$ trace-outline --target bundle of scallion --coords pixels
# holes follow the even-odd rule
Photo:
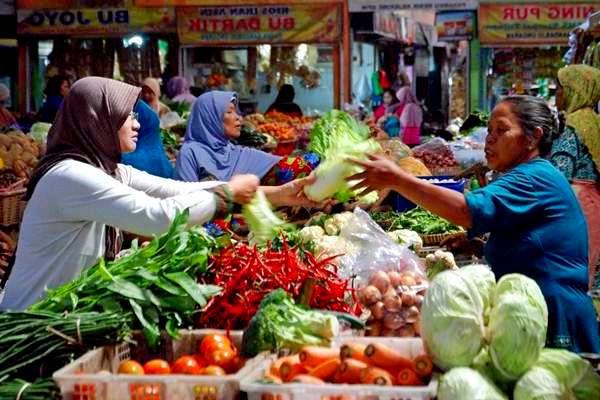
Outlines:
[[[3,380],[14,378],[36,379],[40,377],[48,377],[56,370],[93,347],[119,343],[128,338],[130,333],[129,324],[132,318],[130,313],[119,314],[103,312],[70,313],[66,314],[43,311],[37,312],[14,312],[0,313],[0,331],[2,335],[0,339],[0,386],[4,386]]]
[[[177,338],[179,328],[186,328],[192,325],[192,316],[205,306],[210,298],[221,291],[220,287],[212,285],[199,285],[196,281],[197,277],[207,272],[209,255],[219,245],[200,227],[186,227],[188,213],[185,212],[177,216],[168,233],[151,241],[148,246],[138,247],[135,242],[129,254],[106,264],[102,258],[96,265],[87,269],[75,280],[48,292],[47,298],[31,307],[31,311],[77,312],[100,311],[119,313],[132,313],[133,328],[142,328],[149,344],[154,347],[158,342],[161,329],[166,329],[170,335]]]
[[[33,382],[28,382],[20,379],[16,379],[11,381],[0,381],[0,399],[39,400],[48,400],[61,399],[60,391],[53,380],[49,378],[45,379],[40,379]]]

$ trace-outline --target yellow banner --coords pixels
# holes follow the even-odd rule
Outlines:
[[[71,35],[118,35],[139,32],[176,32],[175,12],[173,8],[100,8],[98,9],[54,10],[18,10],[17,15],[18,20],[17,33],[22,34],[51,35],[55,34],[60,35],[64,34]]]
[[[600,10],[600,3],[596,2],[584,3],[570,3],[541,3],[519,4],[488,4],[480,3],[479,8],[479,37],[482,45],[539,45],[544,44],[553,45],[558,44],[567,46],[568,32],[581,23],[591,14]]]
[[[337,4],[312,4],[311,5],[243,6],[201,7],[177,8],[177,29],[180,41],[184,44],[210,44],[217,45],[240,44],[283,43],[331,43],[340,39],[340,12]]]

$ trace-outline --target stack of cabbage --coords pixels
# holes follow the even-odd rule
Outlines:
[[[349,185],[344,179],[360,171],[360,168],[347,161],[347,157],[366,159],[366,154],[380,150],[380,146],[373,140],[369,138],[369,127],[359,122],[343,111],[333,110],[324,115],[320,120],[316,122],[310,134],[310,143],[309,150],[319,155],[321,163],[315,172],[317,176],[316,182],[304,188],[306,196],[311,200],[319,202],[335,196],[338,200],[344,202],[353,197],[353,193],[349,191]],[[368,202],[373,202],[378,199],[376,195],[369,195]]]
[[[474,265],[455,270],[444,271],[434,277],[423,302],[421,313],[421,333],[426,346],[436,365],[447,372],[441,379],[438,395],[439,400],[482,400],[507,399],[506,393],[512,393],[515,400],[553,399],[600,399],[600,378],[589,363],[572,353],[563,350],[545,349],[548,312],[542,293],[534,281],[520,274],[508,274],[496,283],[493,273],[485,266]]]

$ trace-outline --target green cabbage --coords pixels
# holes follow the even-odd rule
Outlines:
[[[273,211],[271,205],[263,192],[259,190],[253,199],[249,204],[243,206],[242,210],[242,214],[249,228],[252,237],[250,242],[254,245],[261,245],[275,238],[286,225],[286,222],[279,218]]]
[[[515,381],[537,362],[540,353],[544,346],[546,338],[547,323],[539,309],[532,305],[524,294],[511,294],[507,292],[497,299],[497,302],[491,310],[490,314],[488,331],[489,351],[495,369],[500,373],[500,377],[506,381]]]
[[[506,400],[508,399],[495,385],[492,381],[477,371],[470,368],[460,367],[451,370],[442,376],[440,380],[437,397],[440,400]]]
[[[513,400],[565,400],[574,398],[568,391],[551,372],[543,368],[538,367],[534,367],[520,378],[515,387],[513,395]]]
[[[506,293],[517,294],[523,294],[528,300],[530,304],[538,309],[542,313],[546,326],[548,319],[548,309],[543,295],[538,285],[534,280],[523,275],[514,273],[503,276],[497,283],[493,303],[497,304],[500,297]]]
[[[487,310],[491,305],[496,285],[495,275],[487,265],[469,265],[464,267],[460,268],[459,272],[464,275],[474,283],[480,294],[483,301],[484,310]]]
[[[438,274],[432,281],[423,301],[421,313],[421,334],[425,344],[437,366],[444,370],[461,366],[469,366],[481,350],[484,340],[483,311],[483,302],[477,289],[471,281],[457,271],[449,270]]]
[[[576,354],[565,350],[555,349],[543,349],[538,360],[535,367],[541,367],[551,372],[562,385],[574,392],[578,400],[593,400],[600,399],[600,377],[594,370],[591,364]]]

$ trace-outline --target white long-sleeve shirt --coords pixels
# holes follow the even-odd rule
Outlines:
[[[119,181],[90,165],[74,160],[66,160],[59,163],[41,178],[26,208],[22,222],[15,263],[6,285],[4,297],[0,304],[1,310],[22,310],[44,297],[45,288],[55,288],[76,278],[83,269],[96,263],[105,251],[105,226],[109,225],[131,233],[147,236],[163,234],[168,230],[177,213],[190,208],[190,224],[200,224],[209,221],[214,215],[216,208],[216,200],[213,193],[205,190],[224,183],[218,182],[187,183],[156,177],[119,163],[117,171]]]

